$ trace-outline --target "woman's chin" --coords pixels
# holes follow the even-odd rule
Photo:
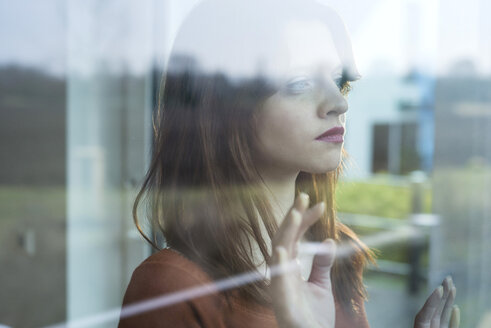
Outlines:
[[[332,160],[326,161],[322,163],[318,163],[317,165],[311,165],[308,169],[303,171],[305,171],[314,174],[321,174],[328,173],[337,169],[341,163],[341,159],[336,160]]]

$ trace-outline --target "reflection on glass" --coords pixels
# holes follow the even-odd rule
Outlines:
[[[444,299],[455,284],[463,327],[491,327],[490,223],[491,97],[489,42],[491,2],[486,0],[456,1],[329,1],[339,14],[317,2],[300,0],[230,1],[221,0],[75,1],[48,0],[41,2],[0,0],[0,144],[0,327],[92,327],[184,325],[219,326],[290,326],[291,304],[299,326],[332,326],[332,319],[354,327],[410,327],[427,298],[438,299],[436,287],[443,283]],[[286,247],[286,264],[281,261],[284,251],[274,252],[272,245],[285,244],[291,230],[277,227],[296,223],[288,211],[298,195],[297,206],[304,206],[299,192],[308,193],[311,210],[301,221],[306,230],[297,246]],[[147,181],[137,202],[137,224],[148,240],[144,239],[133,222],[132,207],[148,170]],[[323,293],[320,286],[329,271],[334,294]],[[321,291],[314,306],[307,291],[319,287]],[[336,260],[330,270],[334,250],[326,236],[336,240]],[[297,249],[298,265],[287,252]],[[343,22],[350,28],[354,52]]]

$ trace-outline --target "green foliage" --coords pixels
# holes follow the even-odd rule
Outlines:
[[[370,179],[359,181],[340,181],[337,186],[336,197],[337,210],[341,213],[348,213],[366,215],[385,218],[389,218],[401,222],[407,220],[411,213],[412,192],[409,180],[402,180],[395,181],[384,175],[379,175]],[[407,263],[408,259],[408,245],[406,240],[399,243],[382,246],[378,249],[378,258],[384,260]],[[432,206],[432,192],[431,188],[424,188],[423,204],[425,213],[430,213]],[[381,232],[381,229],[370,227],[354,226],[353,229],[358,235],[367,236]]]
[[[388,184],[388,181],[375,178],[374,179],[354,182],[350,181],[340,181],[337,186],[336,197],[337,208],[339,212],[360,214],[400,219],[406,219],[411,212],[411,190],[409,184],[405,185]],[[431,189],[425,189],[424,202],[424,212],[427,213],[431,212]]]

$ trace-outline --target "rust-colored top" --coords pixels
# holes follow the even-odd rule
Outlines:
[[[179,327],[200,327],[211,328],[234,327],[240,328],[253,327],[264,328],[277,327],[276,320],[272,309],[258,304],[242,301],[237,297],[231,298],[231,302],[227,303],[223,294],[212,290],[205,295],[191,298],[184,291],[210,285],[213,281],[199,266],[172,250],[166,249],[154,254],[141,263],[134,271],[123,301],[123,310],[118,327],[122,328]],[[363,301],[358,303],[359,311],[357,315],[348,315],[336,304],[336,328],[364,328],[369,327],[366,317]],[[126,310],[134,311],[135,307],[125,307],[134,303],[144,301],[148,299],[154,299],[157,306],[152,310],[129,316],[125,316]],[[162,302],[168,304],[162,307]]]

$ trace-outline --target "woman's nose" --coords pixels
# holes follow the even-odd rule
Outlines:
[[[348,109],[348,103],[345,97],[342,95],[337,87],[335,88],[329,87],[324,93],[324,95],[321,100],[318,107],[318,117],[324,118],[330,115],[338,116],[344,114]]]

